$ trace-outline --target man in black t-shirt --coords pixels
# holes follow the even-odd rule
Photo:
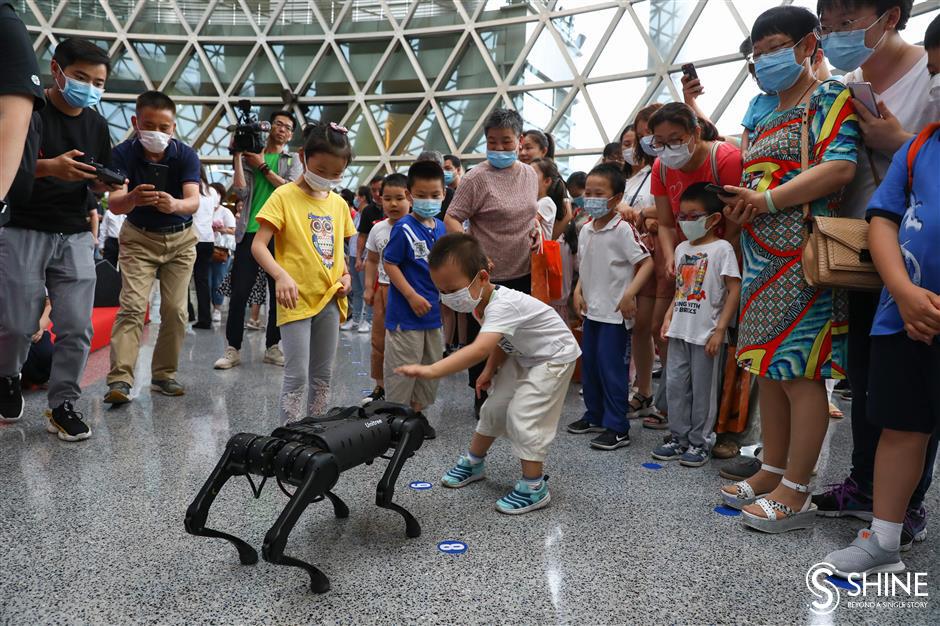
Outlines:
[[[0,257],[5,261],[0,277],[0,411],[5,421],[20,419],[24,410],[18,375],[28,355],[31,337],[35,333],[48,290],[56,339],[48,396],[48,430],[67,442],[89,438],[90,430],[72,404],[81,396],[80,382],[88,356],[92,333],[92,314],[96,277],[94,257],[95,241],[90,228],[88,207],[90,193],[117,189],[97,180],[95,168],[77,160],[83,156],[109,165],[111,150],[107,121],[92,108],[98,103],[111,67],[107,53],[85,39],[65,39],[57,46],[50,65],[54,84],[44,91],[50,103],[38,113],[43,126],[33,188],[26,204],[13,206],[9,224],[0,231]]]

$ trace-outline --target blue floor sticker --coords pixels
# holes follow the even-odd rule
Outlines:
[[[857,591],[858,589],[856,585],[854,585],[845,579],[835,576],[827,576],[827,580],[837,587],[847,590],[852,591]]]
[[[643,463],[642,466],[647,469],[654,470],[658,470],[662,469],[663,466],[657,463],[649,462],[645,463]]]
[[[460,541],[452,540],[446,540],[438,544],[438,549],[442,552],[455,555],[464,553],[468,550],[467,544]]]
[[[428,482],[422,481],[413,481],[408,486],[414,490],[419,491],[428,490],[432,488],[432,484]]]
[[[724,505],[719,505],[714,508],[714,512],[718,513],[724,516],[739,516],[742,512],[738,510]]]

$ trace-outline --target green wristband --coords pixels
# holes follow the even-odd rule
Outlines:
[[[771,190],[767,189],[764,193],[764,196],[767,207],[770,213],[777,213],[777,208],[773,202]]]

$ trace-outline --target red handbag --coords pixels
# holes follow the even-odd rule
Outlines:
[[[536,226],[539,237],[539,248],[531,253],[531,292],[532,296],[548,304],[561,298],[562,294],[563,276],[561,251],[559,242],[551,240],[545,240],[541,228],[537,222]]]

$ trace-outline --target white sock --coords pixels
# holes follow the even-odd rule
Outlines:
[[[871,522],[871,529],[882,549],[892,551],[898,551],[903,527],[903,523],[895,523],[875,518]]]
[[[476,465],[481,463],[485,460],[485,456],[483,457],[478,457],[474,455],[468,451],[466,455],[471,465]]]

